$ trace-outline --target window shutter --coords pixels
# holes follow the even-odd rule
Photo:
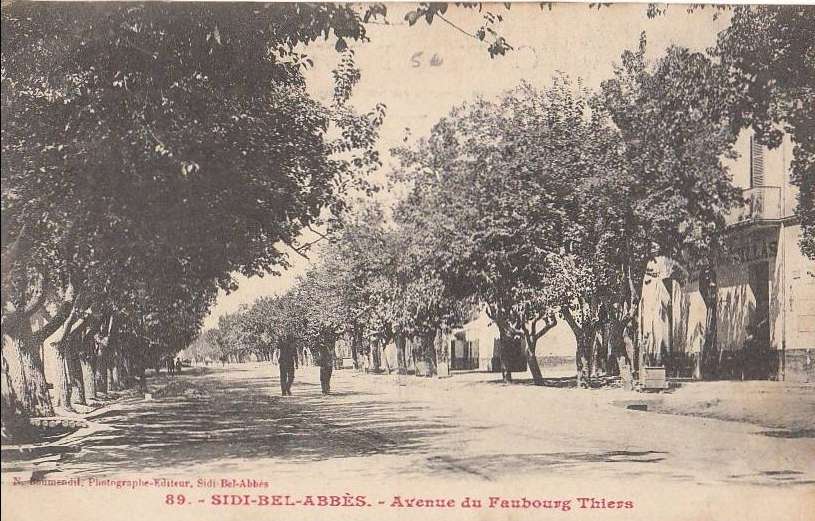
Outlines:
[[[764,148],[756,139],[753,135],[750,142],[750,177],[751,187],[759,187],[765,185],[764,170]]]

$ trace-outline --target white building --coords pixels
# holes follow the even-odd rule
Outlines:
[[[498,341],[500,337],[497,325],[482,311],[474,320],[453,331],[449,339],[450,353],[450,370],[472,370],[501,371],[499,356]],[[544,373],[553,368],[562,369],[566,368],[574,374],[575,364],[576,341],[572,331],[565,322],[559,321],[557,325],[539,339],[536,348],[536,357]],[[517,367],[513,367],[514,372],[527,370],[525,361],[519,360]]]
[[[679,376],[737,378],[774,378],[792,380],[815,381],[812,358],[815,354],[815,261],[804,256],[800,250],[801,225],[794,213],[797,202],[797,188],[790,183],[790,165],[792,158],[792,145],[786,136],[780,148],[769,150],[756,143],[750,131],[742,133],[737,145],[741,157],[729,165],[734,183],[743,189],[746,205],[729,215],[727,235],[733,255],[720,261],[717,269],[716,350],[700,358],[705,336],[707,307],[694,276],[683,283],[670,279],[670,261],[661,258],[653,264],[658,275],[646,281],[643,293],[640,333],[644,351],[652,362],[667,365],[669,374]]]

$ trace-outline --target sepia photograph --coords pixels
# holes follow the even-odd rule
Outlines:
[[[377,521],[405,520],[814,521],[815,505],[815,4],[551,3],[416,3],[2,0],[2,509],[2,521],[260,520],[277,521]]]

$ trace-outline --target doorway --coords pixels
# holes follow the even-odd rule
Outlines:
[[[742,364],[742,379],[768,379],[770,372],[770,321],[769,274],[770,266],[768,261],[751,264],[749,269],[750,287],[755,299],[755,310],[747,326],[747,335],[743,351]]]

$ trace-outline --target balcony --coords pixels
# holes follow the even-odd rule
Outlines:
[[[763,186],[743,190],[743,195],[745,202],[743,206],[735,209],[728,214],[725,218],[725,222],[727,226],[757,223],[768,221],[775,221],[781,219],[781,191],[780,187],[768,186]]]

